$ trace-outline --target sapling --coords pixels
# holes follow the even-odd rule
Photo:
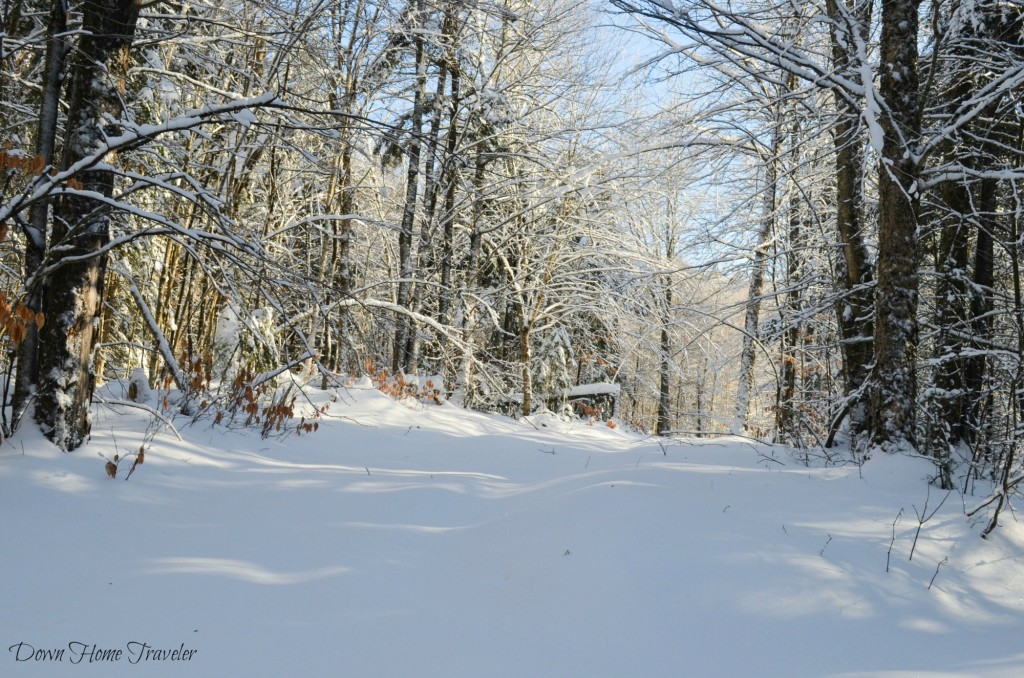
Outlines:
[[[891,553],[895,539],[895,529],[903,514],[904,510],[902,507],[898,513],[892,524],[892,535],[888,551],[887,550],[886,571],[888,574],[890,567],[890,563]]]
[[[940,567],[948,562],[948,556],[943,558],[943,560],[938,563],[936,567],[935,572],[932,577],[927,588],[930,590],[938,574]]]
[[[924,524],[930,520],[941,508],[953,490],[948,491],[943,499],[935,509],[928,513],[928,503],[930,496],[930,485],[928,485],[928,490],[926,496],[926,500],[923,509],[919,512],[916,507],[912,505],[919,520],[908,561],[912,561],[919,535]]]

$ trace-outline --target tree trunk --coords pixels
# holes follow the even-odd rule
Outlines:
[[[876,291],[875,356],[876,369],[871,391],[870,412],[871,442],[887,451],[914,447],[916,386],[915,357],[917,344],[918,264],[917,214],[918,210],[917,164],[914,147],[920,135],[917,57],[918,23],[918,0],[882,0],[882,15],[880,92],[888,110],[880,120],[884,140],[879,172],[878,281]]]
[[[424,0],[417,0],[412,26],[415,30],[413,37],[415,48],[415,74],[414,95],[407,163],[406,192],[399,237],[399,280],[396,302],[401,308],[408,308],[411,300],[413,269],[413,237],[418,196],[421,148],[421,133],[427,72],[424,39],[419,27],[423,25],[425,18]],[[405,369],[409,360],[408,349],[409,334],[413,331],[411,318],[401,311],[396,314],[396,327],[392,363],[392,372],[397,373]]]
[[[669,331],[669,324],[671,320],[672,294],[670,279],[666,279],[665,298],[665,309],[663,313],[660,341],[661,354],[660,358],[659,397],[656,430],[657,435],[667,435],[672,428],[671,421],[670,407],[671,345]]]
[[[54,2],[49,19],[46,70],[38,127],[36,148],[37,156],[41,156],[48,167],[54,165],[58,115],[67,47],[65,33],[68,22],[63,2]],[[24,279],[28,285],[26,305],[33,314],[42,311],[44,292],[43,280],[35,279],[45,257],[48,231],[49,201],[40,199],[30,210],[26,233]],[[12,403],[12,428],[17,429],[31,403],[38,377],[39,332],[35,323],[27,323],[25,336],[17,349],[17,370]]]
[[[837,268],[839,286],[844,294],[835,306],[841,343],[844,393],[849,404],[851,434],[855,436],[868,428],[865,386],[873,359],[873,273],[862,231],[862,192],[864,155],[860,139],[861,133],[860,110],[844,94],[836,92],[837,120],[834,131],[836,189],[836,217],[842,248]],[[829,0],[827,6],[832,25],[832,52],[836,70],[855,82],[860,82],[854,42],[866,43],[873,2],[863,0],[858,4],[846,3],[846,11],[840,11],[837,0]]]
[[[745,315],[734,421],[732,427],[732,433],[741,434],[745,431],[751,392],[753,388],[756,336],[758,330],[760,305],[769,244],[773,231],[777,203],[776,199],[778,172],[777,161],[782,136],[780,116],[776,114],[769,159],[765,163],[766,183],[764,197],[764,210],[757,244],[754,251],[753,269],[748,290],[748,299]]]
[[[531,366],[531,327],[524,321],[520,330],[519,341],[519,358],[521,366],[523,384],[522,393],[522,402],[521,413],[523,417],[529,417],[532,411],[533,384]]]
[[[95,348],[107,255],[97,253],[109,240],[110,208],[85,194],[92,191],[108,198],[113,195],[114,175],[109,169],[87,168],[77,177],[84,189],[82,194],[64,196],[59,205],[53,227],[52,248],[60,248],[59,268],[51,275],[45,299],[45,323],[41,335],[37,420],[45,436],[66,451],[79,447],[91,431],[90,405],[95,382]],[[104,135],[117,134],[117,126],[109,121],[122,117],[122,105],[129,62],[129,51],[134,35],[140,6],[133,0],[97,0],[83,5],[83,32],[73,66],[63,164],[65,168],[103,149]]]
[[[701,367],[695,385],[695,413],[694,417],[695,425],[695,431],[698,438],[703,436],[704,394],[706,386],[707,370],[708,365],[706,355],[702,360]]]
[[[459,164],[456,159],[457,146],[460,136],[458,125],[458,118],[460,107],[461,86],[459,69],[456,63],[451,66],[451,96],[447,143],[445,151],[443,181],[446,187],[442,216],[442,237],[440,266],[441,290],[438,305],[438,320],[442,323],[447,323],[454,293],[452,289],[455,239],[455,204],[459,173],[458,168]],[[443,337],[440,342],[445,345],[446,341]]]
[[[798,348],[803,323],[800,316],[802,304],[800,286],[801,265],[800,260],[801,221],[798,195],[792,190],[789,199],[788,247],[786,253],[786,274],[785,285],[787,289],[785,303],[780,310],[783,329],[780,333],[781,349],[781,377],[778,389],[776,416],[776,441],[791,445],[797,442],[798,421],[796,400],[798,375]],[[798,148],[791,149],[795,163],[799,164]]]
[[[459,317],[460,335],[462,343],[459,366],[452,390],[461,405],[471,409],[477,402],[477,390],[474,384],[473,366],[475,357],[473,353],[473,334],[476,327],[477,303],[474,297],[479,285],[479,269],[482,245],[483,203],[482,199],[477,199],[472,206],[472,220],[468,256],[465,268],[464,282],[456,300],[460,307]],[[478,147],[475,157],[475,165],[472,183],[472,191],[478,196],[482,191],[487,160],[482,149]]]
[[[986,341],[993,336],[993,320],[991,316],[993,290],[995,285],[994,266],[995,257],[993,232],[996,226],[996,180],[986,179],[981,182],[977,203],[980,213],[978,217],[981,227],[977,229],[970,307],[971,322],[970,326],[973,354],[966,359],[965,386],[967,394],[961,434],[963,438],[977,441],[985,397],[982,391],[987,363]]]
[[[434,98],[430,113],[430,124],[426,139],[426,152],[424,186],[424,209],[421,221],[420,234],[416,260],[423,271],[422,275],[426,276],[427,263],[432,256],[437,205],[445,173],[440,166],[444,160],[439,160],[440,136],[443,113],[442,101],[444,100],[448,74],[446,62],[442,62],[438,73]],[[417,330],[415,322],[410,320],[405,349],[405,372],[415,374],[419,369],[421,345],[420,334]],[[423,284],[413,285],[410,304],[410,310],[420,313],[425,305],[425,297],[428,292],[427,286]]]

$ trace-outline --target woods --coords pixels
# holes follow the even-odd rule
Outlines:
[[[1020,439],[1020,384],[1019,213],[1020,150],[1009,129],[1020,129],[1020,112],[1007,107],[1020,96],[1021,6],[1009,2],[920,3],[883,2],[832,2],[804,6],[764,3],[721,6],[711,3],[615,2],[666,49],[660,57],[668,70],[679,75],[699,68],[735,111],[756,102],[777,114],[768,124],[747,131],[751,172],[760,173],[769,225],[753,237],[743,370],[750,369],[752,334],[777,342],[782,368],[776,383],[778,416],[773,436],[785,440],[825,436],[827,446],[840,426],[852,434],[854,449],[913,450],[935,458],[939,485],[969,487],[975,477],[1010,471]],[[842,390],[823,393],[831,424],[815,423],[807,407],[822,375],[817,371],[790,367],[833,364],[842,377]],[[769,241],[774,292],[763,290],[763,243]],[[770,300],[780,323],[770,332],[757,325]],[[825,284],[816,307],[807,303],[817,281]],[[691,120],[707,126],[707,117],[697,112]],[[741,395],[749,379],[740,371]],[[799,417],[786,403],[795,398]],[[999,498],[1012,489],[1003,484]]]
[[[863,461],[878,452],[911,451],[934,458],[937,485],[971,490],[979,478],[995,484],[1000,508],[1021,479],[1024,342],[1020,216],[1024,127],[1019,110],[1024,78],[1024,6],[995,0],[919,3],[912,0],[784,2],[509,0],[490,4],[432,0],[238,0],[228,3],[15,1],[4,4],[0,40],[0,204],[5,438],[33,421],[60,449],[73,450],[87,439],[96,388],[144,374],[147,388],[164,392],[160,408],[197,417],[240,405],[287,405],[290,384],[338,387],[366,375],[422,389],[469,408],[527,416],[541,409],[664,436],[738,434],[794,446],[808,459]],[[570,402],[571,390],[591,384],[615,386],[615,415]]]

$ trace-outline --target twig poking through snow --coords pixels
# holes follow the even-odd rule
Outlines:
[[[930,486],[929,484],[924,507],[919,513],[916,506],[912,505],[919,522],[915,535],[908,561],[912,561],[919,535],[924,524],[930,520],[941,508],[952,491],[950,490],[939,504],[931,513],[927,513],[928,502],[930,497]]]
[[[892,524],[892,535],[888,551],[887,550],[886,571],[888,573],[890,569],[890,563],[891,553],[895,539],[895,529],[902,516],[904,510],[902,506]]]
[[[940,567],[948,562],[948,556],[941,561],[937,564],[935,572],[932,577],[927,588],[930,590],[939,572]]]

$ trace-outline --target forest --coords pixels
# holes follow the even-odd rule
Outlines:
[[[1024,476],[1024,316],[1020,179],[1024,179],[1024,6],[1018,0],[742,0],[723,4],[709,0],[226,0],[4,0],[0,22],[0,309],[4,439],[35,425],[59,448],[71,451],[88,439],[98,385],[118,381],[165,394],[151,415],[242,419],[269,432],[289,419],[301,385],[329,390],[367,376],[386,391],[519,417],[542,410],[660,436],[740,435],[793,447],[809,463],[866,463],[874,455],[906,451],[933,459],[935,485],[968,491],[984,480],[990,531]]]

